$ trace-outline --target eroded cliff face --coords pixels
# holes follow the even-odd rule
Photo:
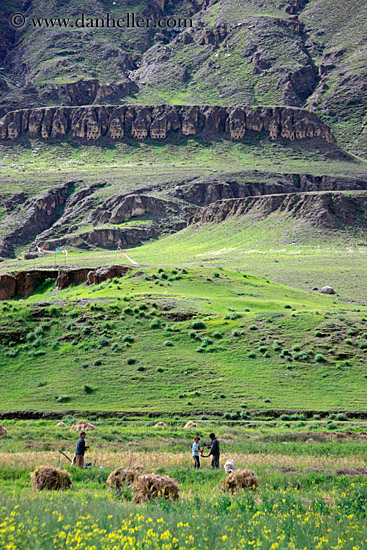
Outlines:
[[[223,175],[213,174],[188,181],[185,177],[180,181],[173,181],[163,188],[148,184],[134,192],[110,194],[106,199],[105,182],[85,186],[82,182],[68,182],[59,187],[45,191],[27,200],[25,193],[18,193],[0,202],[8,214],[3,224],[3,230],[0,242],[0,257],[12,257],[17,244],[29,244],[26,260],[37,257],[37,246],[48,249],[75,247],[81,249],[90,249],[96,247],[115,249],[119,245],[126,247],[169,233],[180,231],[195,218],[200,218],[199,209],[215,202],[213,210],[209,207],[207,219],[219,218],[228,212],[231,216],[236,208],[245,208],[246,204],[257,205],[250,212],[261,211],[264,205],[274,207],[278,202],[277,196],[299,196],[303,193],[333,191],[367,191],[367,180],[359,177],[325,176],[315,176],[308,174],[291,174],[248,171],[235,177],[231,174]],[[346,213],[350,211],[349,203],[354,204],[348,195],[343,207]],[[319,212],[327,207],[314,203],[310,211]],[[329,201],[330,210],[339,203],[339,199]],[[325,201],[328,194],[320,193],[320,201]],[[249,203],[240,200],[248,196]],[[226,199],[239,199],[238,203]],[[338,219],[343,220],[344,213]]]
[[[86,282],[89,284],[97,284],[115,277],[120,277],[124,276],[131,270],[131,266],[115,265],[110,265],[97,268],[84,268],[57,270],[58,269],[21,271],[13,273],[0,274],[0,300],[8,300],[17,296],[28,297],[36,290],[37,286],[51,279],[55,279],[56,288],[60,290],[70,286]]]
[[[277,213],[288,217],[292,217],[315,228],[340,229],[350,226],[365,226],[365,219],[367,212],[367,192],[358,192],[347,194],[340,192],[320,192],[318,193],[300,193],[284,194],[250,197],[215,202],[202,209],[197,216],[194,221],[198,223],[220,223],[232,217],[250,216],[254,219],[262,219],[272,214]]]
[[[285,107],[225,107],[202,105],[183,106],[173,105],[145,106],[133,105],[117,106],[56,107],[48,108],[25,109],[8,112],[0,121],[0,140],[15,140],[23,136],[31,138],[62,139],[66,136],[87,143],[93,143],[104,137],[114,140],[121,140],[128,137],[138,140],[150,139],[163,140],[174,134],[181,136],[198,136],[204,139],[214,139],[222,136],[235,141],[241,141],[253,133],[264,132],[272,139],[300,140],[318,138],[330,143],[336,143],[335,138],[330,129],[314,113],[301,109]]]
[[[14,245],[29,241],[30,239],[54,224],[57,218],[61,214],[70,193],[72,193],[76,182],[68,182],[58,188],[49,190],[41,193],[37,196],[25,202],[22,213],[15,213],[8,218],[7,223],[10,229],[0,241],[0,255],[5,257],[12,254]]]

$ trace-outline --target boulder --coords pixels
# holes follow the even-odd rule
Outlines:
[[[82,268],[80,269],[60,271],[56,281],[56,288],[60,290],[69,287],[69,286],[79,284],[87,281],[88,274],[91,270],[88,268]]]
[[[335,289],[334,291],[333,287],[326,285],[328,286],[323,287],[320,291],[320,293],[332,295],[335,294]]]
[[[124,277],[131,268],[127,266],[117,265],[109,265],[111,266],[106,266],[98,268],[93,271],[89,271],[87,275],[88,279],[88,284],[99,284],[107,280],[112,279],[115,277]]]

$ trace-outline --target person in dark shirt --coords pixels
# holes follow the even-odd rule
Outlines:
[[[219,469],[220,449],[219,441],[217,440],[215,434],[210,432],[209,436],[211,440],[211,446],[210,451],[208,455],[202,455],[202,457],[207,458],[207,457],[212,456],[212,458],[211,465],[213,469]]]
[[[74,461],[75,462],[73,463],[82,468],[84,467],[84,457],[85,451],[90,447],[85,444],[86,433],[85,432],[81,432],[80,436],[77,442]]]

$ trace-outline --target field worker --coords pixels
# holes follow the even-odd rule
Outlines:
[[[219,469],[220,449],[219,442],[216,438],[215,434],[210,432],[209,436],[211,440],[211,447],[210,451],[208,455],[201,455],[205,458],[209,458],[207,457],[212,456],[212,460],[211,463],[212,469]]]
[[[199,469],[200,467],[200,458],[199,458],[201,450],[199,444],[200,438],[197,434],[197,436],[195,436],[193,445],[192,446],[192,451],[194,463],[194,467],[195,469]]]
[[[80,433],[80,436],[77,442],[74,461],[74,464],[82,468],[84,468],[84,457],[85,451],[90,447],[85,445],[87,444],[85,442],[86,434],[84,431]]]

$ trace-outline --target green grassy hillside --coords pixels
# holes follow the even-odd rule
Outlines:
[[[162,267],[206,267],[231,269],[265,277],[282,284],[309,291],[314,287],[321,288],[327,284],[334,287],[338,300],[366,304],[367,282],[366,260],[367,252],[367,242],[366,231],[363,225],[335,229],[327,228],[316,228],[307,220],[294,218],[286,213],[278,211],[264,217],[250,211],[246,216],[228,218],[224,222],[191,225],[177,233],[146,242],[127,251],[131,258],[143,265]],[[129,263],[122,255],[114,250],[98,249],[82,250],[69,247],[67,260],[56,258],[56,267],[94,267],[118,263]],[[0,265],[1,273],[22,269],[47,268],[54,266],[56,257],[48,255],[32,260],[24,260],[22,254],[27,246],[18,248],[18,258],[6,258]],[[157,170],[155,177],[162,177],[162,173]],[[355,192],[345,192],[347,196]],[[130,222],[123,225],[128,227]]]
[[[327,284],[332,285],[342,299],[364,303],[367,290],[366,261],[367,247],[367,236],[364,227],[350,229],[317,229],[303,220],[296,220],[283,213],[278,212],[261,219],[252,215],[236,218],[230,218],[219,224],[209,224],[191,226],[176,234],[131,250],[130,254],[137,262],[163,265],[168,257],[172,263],[184,265],[208,265],[237,269],[271,278],[281,283],[291,285],[304,290],[309,290],[315,287],[321,288]]]
[[[317,295],[282,286],[265,279],[230,270],[198,269],[149,269],[136,276],[129,275],[95,287],[79,286],[63,292],[41,287],[30,299],[1,304],[1,342],[0,383],[2,387],[0,409],[71,410],[109,410],[174,412],[195,411],[239,411],[249,409],[365,409],[367,396],[364,384],[367,318],[367,309],[341,303],[330,297]]]

